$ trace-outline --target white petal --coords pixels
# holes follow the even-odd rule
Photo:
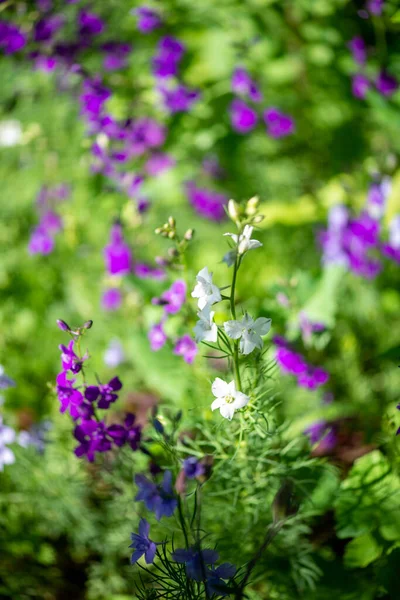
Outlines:
[[[256,346],[249,335],[246,332],[242,337],[240,343],[240,351],[245,355],[246,355],[252,352]]]
[[[203,289],[201,284],[199,283],[198,282],[195,286],[194,290],[192,291],[191,296],[194,298],[198,298],[202,296],[203,294]]]
[[[13,453],[9,448],[5,447],[1,450],[0,455],[0,463],[9,465],[15,462],[15,457]]]
[[[221,397],[213,401],[213,402],[211,405],[211,410],[213,411],[216,409],[220,408],[225,404],[224,399],[225,398]]]
[[[228,419],[231,420],[234,414],[235,410],[234,406],[231,404],[225,404],[220,408],[220,412],[223,417]]]
[[[241,322],[236,320],[231,320],[224,323],[224,329],[227,335],[232,339],[238,339],[242,336],[243,326]]]
[[[234,397],[236,393],[236,386],[234,381],[231,381],[228,385],[228,394]]]
[[[213,342],[217,342],[218,336],[218,329],[216,324],[214,323],[211,328],[204,333],[204,341]]]
[[[16,436],[15,432],[12,428],[5,426],[0,429],[0,439],[3,444],[8,444],[14,442]]]
[[[214,381],[212,385],[212,392],[215,397],[219,398],[224,397],[229,394],[229,387],[227,383],[221,379],[217,377]]]
[[[205,281],[210,283],[212,279],[212,273],[210,273],[207,266],[200,270],[197,276],[198,279],[204,279]]]
[[[249,240],[248,248],[249,250],[258,248],[262,246],[263,244],[257,240]]]
[[[213,295],[209,296],[209,301],[208,299],[209,304],[213,304],[217,302],[221,301],[221,295],[220,291],[218,287],[213,285],[212,288],[212,294]]]
[[[208,297],[206,296],[201,296],[203,297],[199,297],[198,302],[198,306],[201,310],[205,308],[205,307],[208,303]]]
[[[239,242],[238,241],[238,237],[237,234],[230,233],[226,233],[222,235],[227,236],[228,236],[232,238],[235,243]]]
[[[237,393],[236,391],[235,399],[232,405],[235,409],[236,410],[242,408],[247,405],[250,399],[248,396],[243,393],[238,391]]]
[[[260,335],[265,335],[270,331],[271,327],[271,319],[260,317],[261,318],[257,318],[254,324],[254,330]]]

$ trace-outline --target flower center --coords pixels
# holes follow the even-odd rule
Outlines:
[[[229,404],[234,402],[234,397],[230,394],[229,394],[225,396],[225,401],[228,405]]]

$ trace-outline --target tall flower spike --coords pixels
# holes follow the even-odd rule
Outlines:
[[[241,392],[236,390],[236,386],[233,380],[229,384],[217,377],[212,384],[212,393],[216,398],[211,406],[211,410],[213,411],[219,408],[222,416],[227,419],[231,420],[235,411],[240,409],[247,405],[250,399],[248,396]]]
[[[209,272],[207,267],[204,267],[198,274],[196,277],[197,283],[191,295],[193,297],[198,299],[198,307],[202,310],[207,305],[211,305],[221,300],[221,294],[219,288],[213,284],[212,277],[212,273]]]
[[[245,225],[243,232],[239,235],[231,233],[226,233],[223,235],[231,237],[234,242],[237,246],[237,251],[240,256],[251,250],[256,249],[262,246],[262,243],[257,240],[251,239],[252,234],[254,228],[249,225]],[[228,266],[232,266],[235,261],[235,252],[231,251],[225,255],[224,260]]]

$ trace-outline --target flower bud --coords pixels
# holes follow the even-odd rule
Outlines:
[[[177,258],[179,255],[179,253],[177,249],[175,248],[169,248],[167,252],[169,256],[169,257],[173,258]]]
[[[230,199],[228,203],[228,214],[231,219],[236,222],[239,218],[240,214],[240,206],[232,199]]]
[[[159,235],[160,234],[163,232],[163,228],[161,227],[159,227],[155,229],[155,234]]]
[[[83,325],[82,328],[86,329],[90,329],[92,327],[93,323],[93,321],[91,320],[86,321]]]
[[[174,231],[170,231],[167,235],[168,238],[170,239],[174,239],[176,236],[176,232]]]
[[[185,232],[184,237],[184,239],[187,241],[193,240],[192,239],[194,235],[194,229],[189,229]]]
[[[249,216],[255,215],[258,209],[259,203],[259,196],[255,196],[248,200],[248,201],[246,205],[246,214]]]
[[[264,220],[265,216],[263,215],[256,215],[252,220],[252,221],[254,224],[258,224],[262,222]]]
[[[56,321],[59,328],[60,329],[63,331],[70,331],[70,328],[66,322],[62,320],[58,320]]]
[[[175,217],[170,216],[168,219],[168,224],[171,228],[175,228],[176,224],[176,222],[174,218]]]

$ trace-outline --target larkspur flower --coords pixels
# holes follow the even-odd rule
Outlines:
[[[153,73],[156,77],[161,79],[175,77],[178,72],[178,67],[185,51],[185,46],[177,39],[171,36],[165,36],[159,42],[157,48],[157,53],[153,60]]]
[[[186,284],[184,280],[177,280],[172,284],[170,288],[163,293],[160,298],[153,298],[152,303],[158,305],[162,306],[166,314],[175,314],[179,312],[186,300]]]
[[[154,152],[149,158],[146,162],[145,166],[145,170],[149,176],[155,176],[159,175],[175,166],[176,162],[174,158],[165,153],[159,152]]]
[[[159,91],[161,95],[164,107],[172,114],[175,114],[181,112],[186,112],[190,110],[194,103],[198,101],[200,97],[200,93],[198,90],[190,88],[182,84],[178,84],[173,87],[164,85],[159,87]]]
[[[137,24],[138,30],[142,33],[147,34],[160,27],[162,23],[159,14],[153,10],[145,6],[141,6],[131,12],[136,15],[138,19]]]
[[[196,581],[202,581],[204,577],[203,571],[205,565],[212,565],[217,562],[219,555],[215,550],[208,549],[200,550],[193,548],[188,549],[177,549],[172,553],[172,557],[175,562],[186,565],[185,566],[187,577]]]
[[[359,99],[364,99],[367,93],[371,86],[369,79],[365,75],[361,74],[355,74],[352,78],[352,90],[353,96]]]
[[[15,458],[14,454],[10,448],[7,446],[12,443],[16,440],[16,435],[14,430],[10,427],[4,425],[2,415],[0,415],[0,471],[3,471],[5,465],[9,465],[15,463]]]
[[[101,18],[97,14],[90,12],[86,10],[81,10],[78,15],[78,20],[79,32],[81,36],[85,37],[89,37],[100,34],[104,29],[104,24]]]
[[[231,420],[235,411],[240,409],[247,405],[250,399],[248,396],[241,392],[236,390],[235,382],[233,381],[227,383],[219,378],[216,378],[212,385],[212,393],[216,398],[211,405],[211,410],[213,411],[219,408],[222,416],[227,419]]]
[[[198,214],[208,219],[215,221],[222,221],[225,217],[225,207],[228,202],[228,199],[225,195],[210,189],[198,187],[193,181],[188,181],[185,186],[187,195],[190,203]]]
[[[366,46],[364,40],[360,36],[356,36],[352,38],[348,44],[348,46],[352,54],[354,61],[360,65],[364,65],[366,61],[367,56],[366,51]]]
[[[105,54],[105,57],[103,63],[104,69],[107,71],[113,71],[118,70],[125,67],[127,63],[127,59],[130,53],[131,49],[131,45],[126,43],[114,42],[108,42],[102,45],[102,49]]]
[[[5,54],[12,54],[19,51],[25,46],[27,42],[27,38],[25,34],[16,26],[6,21],[0,21],[0,49],[4,49],[3,50]]]
[[[263,344],[262,335],[266,335],[270,331],[271,325],[271,319],[261,317],[256,319],[255,321],[246,313],[241,320],[231,320],[224,323],[224,329],[226,333],[230,338],[235,340],[240,339],[240,343],[239,347],[241,352],[246,355],[252,352],[256,347],[262,350]]]
[[[34,29],[34,40],[37,42],[47,42],[51,41],[53,37],[57,32],[64,24],[64,19],[59,15],[52,15],[48,17],[44,17],[36,22]]]
[[[323,385],[329,380],[329,375],[327,371],[321,368],[317,367],[308,366],[306,371],[299,374],[297,380],[299,386],[307,389],[314,390]]]
[[[114,377],[106,384],[100,384],[97,386],[88,386],[85,391],[84,395],[87,400],[92,403],[97,401],[98,408],[103,409],[108,409],[111,403],[115,402],[119,396],[115,392],[119,391],[122,387],[122,383],[118,377]]]
[[[75,439],[80,443],[75,449],[74,452],[77,457],[81,457],[85,456],[90,463],[94,461],[96,452],[108,452],[112,447],[112,442],[110,438],[107,434],[107,429],[104,422],[93,419],[84,419],[80,424],[75,427],[74,434]]]
[[[122,294],[119,288],[109,288],[103,292],[101,303],[103,309],[107,311],[114,311],[119,309],[122,303]]]
[[[198,350],[196,342],[188,335],[186,334],[180,338],[176,340],[173,352],[177,355],[183,357],[184,361],[188,364],[192,364],[197,354]]]
[[[371,183],[368,193],[366,209],[369,215],[374,219],[378,219],[382,218],[384,214],[388,197],[390,195],[392,187],[392,181],[390,177],[384,177],[379,181],[375,181]]]
[[[143,475],[135,475],[135,482],[139,489],[137,496],[135,498],[136,501],[143,501],[147,509],[155,513],[156,519],[159,520],[164,516],[169,517],[173,514],[177,506],[177,501],[172,488],[172,473],[165,470],[162,483],[157,485],[149,480]]]
[[[267,126],[267,134],[273,138],[278,139],[293,134],[295,129],[295,125],[294,121],[292,117],[283,113],[276,108],[270,107],[263,113],[264,120]]]
[[[241,67],[237,67],[233,73],[231,82],[232,90],[234,93],[249,97],[253,102],[260,102],[262,99],[262,95],[257,85],[245,69]]]
[[[131,538],[132,544],[128,547],[135,549],[131,557],[131,564],[134,564],[144,555],[147,564],[152,564],[154,560],[156,552],[156,545],[149,537],[150,525],[143,517],[139,524],[139,534],[132,533]]]
[[[333,427],[329,425],[326,421],[317,421],[308,427],[304,430],[304,434],[308,436],[310,441],[310,445],[314,445],[318,443],[318,453],[329,453],[333,450],[337,443],[337,436],[335,431]]]
[[[247,133],[253,129],[256,125],[258,120],[257,112],[243,101],[239,99],[234,99],[230,107],[230,112],[232,127],[238,132],[243,134]]]
[[[210,310],[212,309],[208,303],[204,308],[197,313],[197,315],[199,318],[193,330],[195,335],[195,339],[197,343],[203,341],[215,343],[218,337],[218,329],[216,323],[213,321],[215,312]]]
[[[111,230],[110,237],[110,242],[104,249],[104,256],[107,270],[110,275],[126,275],[132,271],[132,257],[130,248],[125,242],[123,237],[121,224],[114,224]]]
[[[75,353],[74,348],[75,341],[70,339],[68,346],[61,344],[59,347],[62,353],[61,355],[62,367],[64,371],[70,371],[75,374],[80,372],[82,368],[83,362],[88,359],[88,355],[86,355],[81,358]]]
[[[208,592],[210,596],[214,595],[218,595],[218,597],[223,597],[232,593],[232,590],[229,589],[224,580],[230,579],[235,576],[236,571],[236,567],[229,563],[224,563],[219,566],[207,569],[206,574],[206,584]]]
[[[151,349],[154,351],[160,350],[166,343],[168,339],[163,327],[163,321],[162,321],[152,326],[148,333],[148,338],[150,342]]]
[[[153,267],[145,263],[136,263],[134,266],[134,273],[138,278],[143,279],[152,279],[157,281],[161,281],[165,279],[166,275],[164,269],[156,267]]]
[[[378,75],[375,81],[375,85],[377,90],[384,96],[388,97],[394,94],[397,90],[399,86],[397,79],[393,76],[382,70]]]
[[[55,241],[53,236],[42,226],[38,226],[32,231],[28,246],[28,250],[31,255],[39,254],[46,255],[50,254],[53,250],[55,245]]]
[[[190,479],[194,479],[201,476],[205,473],[205,466],[195,457],[189,457],[183,460],[183,470],[186,477]]]
[[[84,401],[84,397],[78,389],[74,387],[75,379],[68,379],[65,370],[56,377],[56,392],[61,405],[60,408],[60,412],[64,413],[68,408],[72,419],[78,419],[80,415],[80,408]]]
[[[257,240],[250,239],[254,230],[253,226],[245,225],[243,232],[239,235],[231,233],[226,233],[223,235],[231,237],[234,242],[237,246],[237,251],[240,256],[251,250],[256,249],[262,246],[262,243]],[[231,251],[231,252],[224,256],[224,260],[230,267],[235,261],[234,257],[236,253]]]
[[[209,272],[207,267],[205,267],[197,273],[196,279],[197,283],[191,295],[194,298],[198,298],[198,306],[201,311],[207,305],[211,305],[221,300],[221,294],[219,288],[213,284],[212,277],[212,273]]]
[[[122,344],[118,339],[113,339],[110,343],[105,352],[103,359],[106,366],[112,368],[116,368],[125,361],[125,355],[124,350]]]
[[[382,13],[384,5],[384,0],[368,0],[366,5],[367,9],[372,15],[376,16],[380,16]]]

